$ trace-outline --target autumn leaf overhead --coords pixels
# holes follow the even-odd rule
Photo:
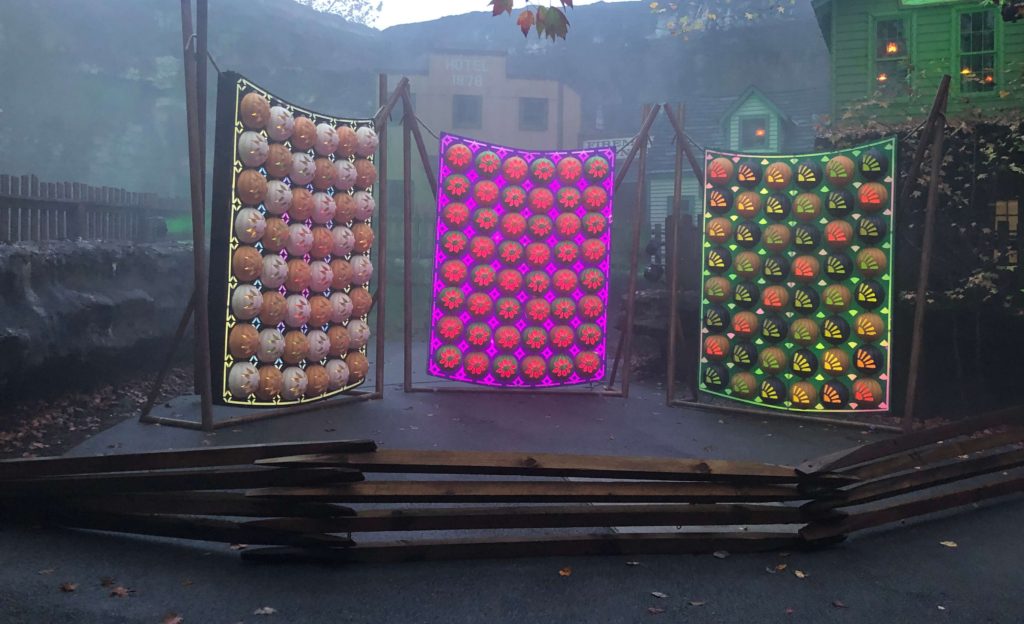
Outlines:
[[[553,7],[537,6],[535,10],[527,8],[519,13],[516,22],[525,37],[532,29],[536,30],[538,37],[545,37],[555,41],[559,38],[565,39],[569,28],[569,21],[562,8]],[[491,0],[489,4],[492,8],[492,15],[497,16],[503,13],[512,14],[514,0]],[[573,0],[560,0],[562,7],[573,8]]]

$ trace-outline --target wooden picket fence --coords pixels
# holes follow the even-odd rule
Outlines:
[[[1007,471],[1024,464],[1024,410],[1014,409],[866,445],[795,467],[717,460],[488,452],[381,450],[368,440],[244,446],[105,456],[9,460],[0,462],[0,517],[13,522],[260,546],[242,551],[242,558],[261,561],[389,561],[565,555],[654,554],[761,551],[818,547],[840,541],[852,532],[1024,491],[1024,479]],[[400,537],[392,540],[363,540],[360,535],[384,533]],[[507,530],[546,530],[510,536]],[[440,532],[445,536],[423,539],[422,532]]]
[[[76,182],[41,182],[36,175],[16,175],[0,174],[0,242],[84,240],[137,241],[148,240],[153,234],[149,222],[154,217],[178,216],[185,213],[188,205],[181,199],[159,197],[155,194],[131,192],[124,189],[106,186],[93,186]]]

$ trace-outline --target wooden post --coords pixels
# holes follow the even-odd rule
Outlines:
[[[678,265],[679,230],[682,218],[682,164],[684,155],[683,146],[684,138],[676,134],[675,142],[674,182],[671,227],[671,232],[667,233],[670,250],[666,256],[667,268],[667,280],[669,291],[668,345],[667,344],[666,403],[670,406],[675,399],[676,369],[677,326],[679,298]],[[678,118],[673,125],[683,128],[685,123],[685,109],[683,105],[678,106]],[[664,107],[666,116],[671,119],[675,116],[671,107],[667,103]]]
[[[412,231],[412,185],[411,162],[412,125],[414,121],[414,111],[409,103],[411,99],[403,93],[403,217],[404,224],[403,233],[403,309],[404,313],[403,344],[404,354],[403,367],[403,390],[409,393],[412,389],[412,342],[413,338],[412,325],[412,246],[413,242]]]
[[[931,168],[925,215],[925,220],[915,303],[908,378],[904,411],[901,422],[904,432],[910,432],[913,428],[916,392],[918,383],[925,315],[927,290],[934,237],[935,215],[937,208],[939,182],[941,178],[942,158],[946,123],[945,114],[948,97],[949,75],[943,78],[936,100],[933,118],[928,125],[932,126]]]
[[[211,359],[209,345],[208,282],[205,247],[205,221],[203,175],[204,164],[201,158],[201,141],[198,111],[200,105],[206,105],[198,101],[195,48],[189,44],[193,33],[191,10],[191,0],[181,0],[181,11],[183,42],[183,52],[186,92],[186,105],[188,136],[193,239],[195,304],[195,380],[200,397],[202,426],[205,431],[213,430],[212,402]]]
[[[379,174],[378,210],[377,255],[377,307],[375,353],[375,391],[379,398],[384,393],[384,366],[386,307],[387,273],[388,262],[387,251],[387,215],[388,181],[387,169],[388,153],[388,120],[391,110],[385,110],[382,122],[377,129],[379,140],[379,160],[377,167]],[[388,86],[388,76],[382,72],[379,76],[379,102],[382,107],[387,107],[389,99]]]

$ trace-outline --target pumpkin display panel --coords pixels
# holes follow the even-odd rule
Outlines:
[[[341,394],[363,384],[369,367],[365,349],[371,334],[367,315],[372,302],[369,286],[374,270],[371,252],[373,245],[374,186],[377,178],[374,156],[378,140],[371,119],[354,119],[318,114],[282,100],[238,74],[226,71],[219,77],[211,220],[210,275],[211,362],[214,402],[225,406],[268,407],[313,402]]]
[[[890,386],[893,181],[895,166],[895,139],[887,139],[854,148],[806,155],[754,155],[707,151],[702,272],[701,348],[699,390],[713,395],[766,408],[794,411],[835,413],[889,409]]]
[[[428,373],[439,378],[487,386],[518,388],[554,387],[600,381],[605,374],[614,159],[613,148],[566,151],[526,151],[445,133],[440,140],[437,217]]]

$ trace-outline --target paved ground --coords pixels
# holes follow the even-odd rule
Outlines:
[[[207,546],[71,532],[5,529],[0,532],[0,624],[158,622],[171,612],[190,622],[401,623],[494,622],[872,622],[1024,622],[1020,585],[1024,543],[1018,536],[1024,501],[1017,501],[929,521],[907,528],[869,534],[823,552],[763,555],[638,557],[639,566],[626,565],[626,557],[569,558],[329,567],[306,565],[263,566],[243,563],[227,546]],[[665,408],[661,388],[641,384],[627,401],[612,398],[407,394],[389,386],[387,401],[352,405],[339,412],[299,415],[210,434],[126,422],[95,437],[73,451],[82,454],[308,439],[371,437],[385,447],[551,451],[641,455],[696,456],[792,463],[879,436],[864,430]],[[99,582],[105,576],[136,592],[125,598],[114,598]],[[786,571],[770,575],[765,567],[786,563]],[[189,406],[180,400],[165,410],[183,412]],[[268,617],[253,614],[264,605],[277,611]],[[63,582],[79,583],[75,592],[60,592]],[[955,549],[939,545],[945,539],[959,543]],[[568,565],[572,574],[564,577],[557,572]],[[666,610],[652,615],[649,607]]]

